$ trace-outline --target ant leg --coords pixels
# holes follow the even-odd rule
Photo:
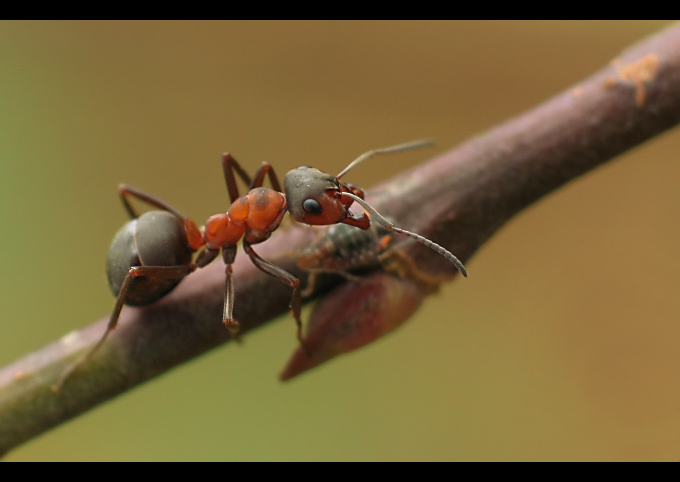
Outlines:
[[[234,292],[233,275],[233,270],[232,266],[237,252],[237,246],[224,246],[222,249],[223,259],[226,265],[225,272],[226,277],[225,284],[225,289],[223,311],[223,322],[228,331],[234,336],[238,333],[240,327],[238,322],[233,319],[233,310],[235,294]]]
[[[239,323],[233,319],[233,302],[235,295],[233,281],[233,269],[231,264],[228,264],[225,269],[226,276],[225,285],[225,291],[223,313],[223,322],[228,330],[235,335],[239,329]]]
[[[192,219],[184,217],[180,212],[167,203],[152,195],[131,186],[120,184],[118,189],[125,208],[133,220],[137,218],[141,215],[132,207],[128,197],[132,197],[144,202],[161,210],[170,212],[184,224],[190,248],[194,251],[198,250],[204,243],[201,231],[196,225]]]
[[[276,175],[271,165],[267,162],[263,162],[259,169],[258,169],[252,182],[250,186],[251,190],[257,187],[262,187],[264,181],[265,175],[269,174],[269,179],[273,189],[279,192],[283,192],[277,176]]]
[[[222,161],[224,174],[227,187],[231,202],[233,202],[240,197],[238,188],[234,172],[236,172],[246,185],[251,185],[251,180],[249,176],[245,171],[231,155],[227,153],[224,153]]]
[[[299,279],[282,268],[262,258],[255,252],[250,244],[244,241],[243,245],[246,252],[257,268],[269,275],[288,285],[293,289],[293,293],[290,304],[290,310],[296,322],[297,330],[297,337],[301,346],[310,358],[311,353],[304,344],[302,334],[301,307],[301,295],[299,286],[300,284]]]
[[[233,319],[233,301],[235,297],[234,293],[233,278],[232,279],[233,270],[232,265],[234,261],[237,247],[235,246],[225,246],[222,250],[223,258],[226,265],[225,271],[226,275],[224,299],[223,312],[223,322],[232,335],[236,335],[239,329],[239,323]],[[220,249],[215,249],[205,248],[196,258],[195,263],[198,268],[202,268],[212,262],[220,252]]]
[[[128,198],[128,197],[132,197],[144,202],[161,210],[168,211],[184,222],[186,219],[183,215],[169,204],[154,196],[131,186],[120,184],[118,190],[125,208],[133,219],[138,218],[140,214],[133,208]]]
[[[196,264],[190,264],[181,266],[139,266],[131,267],[124,279],[122,284],[106,329],[103,335],[92,349],[63,372],[56,385],[52,386],[54,391],[60,391],[66,381],[75,370],[91,359],[104,343],[109,335],[116,327],[120,314],[125,303],[127,293],[133,279],[142,276],[159,279],[180,279],[193,272],[196,268]]]

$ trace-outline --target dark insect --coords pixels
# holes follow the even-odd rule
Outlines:
[[[315,287],[317,275],[321,273],[333,273],[341,275],[350,280],[357,280],[356,275],[380,266],[380,256],[390,244],[392,236],[384,227],[371,225],[367,230],[358,229],[345,224],[336,224],[329,227],[324,236],[301,251],[298,260],[298,266],[309,272],[307,287],[303,291],[301,295],[308,296],[312,294]]]

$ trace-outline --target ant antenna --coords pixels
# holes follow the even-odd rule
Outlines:
[[[379,213],[363,199],[351,193],[345,192],[341,192],[341,196],[349,197],[363,207],[375,221],[389,231],[393,231],[402,234],[411,238],[430,248],[451,262],[462,275],[467,278],[467,272],[462,262],[455,257],[452,253],[440,245],[418,234],[396,227]],[[396,146],[406,149],[419,146],[414,143],[409,143],[402,146]],[[355,163],[360,160],[365,160],[360,157]],[[392,153],[394,148],[389,148]],[[378,151],[370,151],[375,154]],[[422,146],[422,141],[418,143]]]
[[[350,170],[357,165],[366,160],[377,155],[398,152],[416,148],[424,147],[434,145],[434,142],[430,140],[421,140],[417,141],[414,141],[394,146],[372,150],[363,154],[349,164],[341,173],[335,177],[339,179]]]

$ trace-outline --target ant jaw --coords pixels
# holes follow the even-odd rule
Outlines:
[[[366,213],[363,213],[359,215],[352,215],[348,210],[346,217],[339,222],[343,222],[342,223],[357,227],[363,230],[369,229],[371,224],[370,219]]]

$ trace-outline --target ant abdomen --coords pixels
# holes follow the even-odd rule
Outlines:
[[[111,244],[107,261],[107,278],[112,291],[117,297],[125,278],[133,267],[146,266],[180,266],[190,264],[192,257],[192,251],[189,245],[184,223],[168,211],[155,210],[147,212],[125,224],[115,236]],[[165,278],[138,276],[131,280],[124,303],[133,306],[143,306],[159,300],[178,285],[182,278]]]

